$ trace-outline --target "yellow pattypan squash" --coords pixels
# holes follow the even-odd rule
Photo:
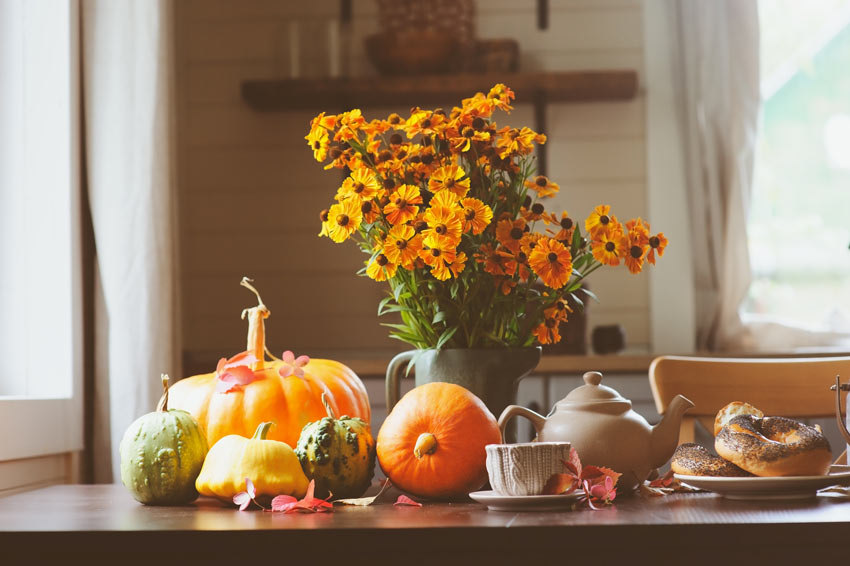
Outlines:
[[[246,490],[246,477],[253,482],[257,497],[266,496],[272,497],[285,494],[301,498],[306,494],[309,481],[302,470],[300,463],[292,448],[284,442],[266,439],[266,435],[273,423],[266,421],[257,427],[256,431],[251,439],[236,435],[225,436],[215,443],[208,453],[196,482],[196,489],[202,495],[217,497],[230,501],[234,495]]]

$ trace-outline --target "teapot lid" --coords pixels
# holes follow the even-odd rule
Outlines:
[[[595,371],[585,372],[583,377],[585,384],[576,388],[567,395],[560,403],[574,405],[608,403],[620,405],[625,404],[627,408],[631,408],[631,402],[614,389],[601,384],[602,378],[602,373]]]

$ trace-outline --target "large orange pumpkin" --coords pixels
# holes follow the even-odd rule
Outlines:
[[[258,306],[243,311],[243,318],[248,317],[248,350],[228,361],[222,360],[217,371],[182,379],[170,388],[170,407],[182,409],[193,415],[204,428],[210,447],[222,437],[232,434],[250,437],[259,424],[270,420],[276,423],[269,433],[267,438],[284,442],[293,447],[297,444],[302,428],[308,423],[319,420],[327,413],[322,401],[323,393],[335,414],[361,418],[368,423],[371,417],[370,405],[365,387],[357,375],[344,364],[332,360],[310,359],[308,363],[303,357],[289,363],[279,359],[266,360],[264,319],[271,314],[247,279],[243,279],[242,285],[252,290],[257,295]]]
[[[377,439],[377,455],[381,467],[393,483],[401,489],[415,495],[432,498],[452,498],[462,496],[481,487],[487,479],[485,445],[502,442],[497,420],[480,399],[463,387],[455,384],[435,382],[422,385],[407,393],[395,406],[380,429]]]

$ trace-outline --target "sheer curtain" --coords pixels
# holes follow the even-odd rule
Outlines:
[[[750,266],[746,235],[746,224],[752,186],[754,152],[760,99],[759,86],[759,32],[756,0],[682,0],[669,3],[674,25],[674,80],[678,96],[679,122],[682,128],[690,213],[696,306],[697,348],[705,350],[740,349],[747,333],[737,310],[750,285]]]
[[[671,0],[668,4],[673,23],[674,83],[677,94],[678,121],[682,129],[690,215],[695,288],[697,347],[702,350],[725,350],[774,352],[850,346],[850,335],[832,332],[815,332],[770,321],[742,318],[739,308],[748,291],[751,281],[750,260],[747,239],[747,219],[752,193],[754,158],[760,106],[759,27],[757,0]]]
[[[160,373],[167,372],[177,377],[179,370],[177,275],[177,250],[173,164],[172,4],[164,0],[84,0],[82,4],[82,37],[85,151],[85,163],[95,242],[100,301],[96,305],[96,357],[94,415],[95,482],[118,481],[118,444],[127,426],[141,414],[152,411],[161,393]]]

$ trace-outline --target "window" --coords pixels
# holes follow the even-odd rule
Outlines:
[[[0,4],[0,267],[0,358],[5,366],[0,375],[0,430],[25,432],[21,434],[4,434],[0,443],[0,461],[80,450],[82,446],[80,275],[78,113],[78,46],[77,3],[73,0],[3,0]]]
[[[762,119],[756,150],[754,185],[748,228],[753,281],[744,308],[746,314],[775,319],[794,326],[823,331],[850,332],[850,157],[850,0],[760,0]]]

